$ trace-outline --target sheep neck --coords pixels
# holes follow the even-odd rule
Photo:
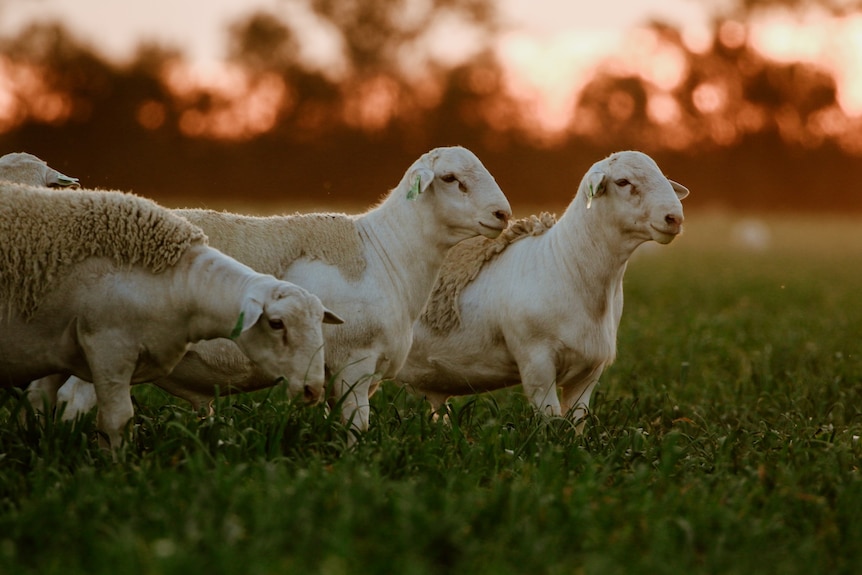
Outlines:
[[[622,309],[616,309],[621,303],[622,283],[628,261],[634,250],[641,242],[628,237],[596,213],[587,213],[585,206],[574,203],[547,234],[550,250],[559,271],[567,276],[565,281],[586,295],[583,301],[592,303],[593,307],[591,311],[594,317],[603,317],[609,312],[619,317]]]
[[[441,266],[448,246],[441,246],[438,237],[429,237],[430,233],[424,233],[425,225],[405,209],[393,214],[385,205],[373,210],[357,220],[357,227],[363,242],[369,247],[370,263],[374,262],[383,269],[405,305],[411,320],[417,319],[422,309]]]
[[[246,296],[258,275],[250,268],[224,256],[208,247],[192,255],[181,271],[180,266],[169,294],[180,305],[174,309],[187,309],[189,314],[187,324],[189,341],[193,342],[220,337],[229,337],[240,315],[242,298]]]

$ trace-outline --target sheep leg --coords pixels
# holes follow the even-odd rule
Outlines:
[[[66,378],[66,374],[54,374],[32,381],[27,388],[26,395],[28,401],[37,415],[41,414],[46,415],[50,413],[56,405],[58,390]]]
[[[563,401],[562,403],[563,413],[571,417],[571,420],[576,422],[576,430],[578,434],[583,433],[583,429],[586,423],[586,417],[589,412],[589,405],[591,394],[598,382],[598,374],[590,374],[590,378],[576,382],[567,383],[562,386],[562,393]]]
[[[370,403],[369,398],[371,390],[376,388],[381,378],[379,374],[373,371],[376,364],[376,359],[356,362],[345,368],[336,376],[335,389],[336,399],[341,400],[342,420],[345,424],[349,423],[354,430],[361,432],[367,431],[370,419]]]
[[[553,359],[547,349],[534,349],[526,357],[518,361],[519,370],[524,391],[532,405],[542,414],[552,416],[560,416],[562,412],[556,389],[556,368]]]
[[[116,379],[98,377],[94,383],[98,404],[97,427],[106,435],[108,442],[107,446],[100,439],[100,445],[116,450],[122,445],[124,429],[134,414],[130,391],[131,387],[128,379],[114,378]]]
[[[121,446],[124,429],[133,416],[134,412],[131,396],[131,381],[137,362],[137,346],[124,340],[124,335],[113,333],[108,329],[93,336],[81,335],[79,339],[88,361],[93,380],[98,407],[97,420],[97,427],[107,438],[110,448],[115,452]],[[107,447],[101,437],[100,445]],[[136,350],[133,356],[129,350]]]
[[[342,405],[342,419],[344,423],[350,423],[351,427],[360,432],[364,432],[368,430],[370,423],[370,401],[368,397],[368,393],[369,381],[372,376],[366,376],[356,383],[348,393]]]
[[[432,413],[432,420],[436,422],[442,416],[445,423],[449,423],[448,410],[444,408],[450,395],[443,393],[423,392],[423,393],[426,400],[430,404]]]
[[[71,421],[85,414],[97,406],[97,401],[94,385],[75,376],[72,376],[62,385],[58,393],[58,402],[63,403],[64,407],[62,418],[65,421]]]

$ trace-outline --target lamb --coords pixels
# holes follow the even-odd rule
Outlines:
[[[79,188],[79,180],[65,175],[50,167],[43,160],[29,153],[19,152],[6,154],[0,157],[0,180],[40,187],[61,188]]]
[[[209,246],[202,230],[145,198],[118,192],[78,190],[60,193],[39,187],[0,181],[0,355],[0,387],[19,386],[51,374],[74,375],[94,382],[99,408],[97,423],[113,448],[121,444],[123,428],[133,414],[129,385],[165,376],[178,363],[192,342],[215,338],[233,338],[231,344],[251,358],[261,375],[274,383],[287,378],[290,391],[314,403],[323,395],[324,377],[322,322],[341,321],[304,288],[258,273]],[[55,399],[57,389],[46,388],[48,401]]]
[[[327,377],[335,376],[328,400],[333,407],[340,401],[343,420],[359,432],[369,426],[369,399],[383,379],[394,378],[407,356],[412,338],[412,324],[418,319],[447,251],[458,242],[479,235],[491,238],[498,236],[506,226],[512,210],[492,175],[472,152],[459,146],[428,151],[411,165],[395,188],[375,207],[359,215],[330,214],[254,217],[203,210],[179,210],[175,211],[207,232],[211,244],[261,272],[303,285],[345,318],[346,323],[337,330],[324,328]],[[197,406],[212,398],[217,385],[222,393],[246,391],[272,384],[249,373],[239,352],[226,353],[209,341],[196,345],[172,374],[153,383]],[[88,407],[81,405],[66,412],[72,414]]]
[[[592,392],[604,368],[615,360],[617,332],[623,308],[623,278],[629,258],[639,245],[650,240],[667,245],[682,231],[683,212],[680,200],[688,196],[688,189],[666,178],[648,155],[624,150],[595,163],[583,177],[576,195],[558,222],[549,213],[515,222],[496,241],[480,238],[463,242],[450,251],[426,307],[414,329],[414,340],[408,359],[398,375],[399,382],[428,400],[436,415],[448,398],[522,384],[528,398],[537,411],[553,416],[570,415],[582,431]],[[562,403],[556,391],[560,386]]]

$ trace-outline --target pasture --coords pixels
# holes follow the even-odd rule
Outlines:
[[[0,392],[0,574],[163,573],[478,574],[855,573],[862,558],[862,221],[847,217],[773,217],[747,222],[723,213],[689,213],[684,235],[668,246],[643,245],[629,265],[616,363],[603,374],[584,436],[575,436],[570,421],[535,417],[518,388],[452,401],[449,425],[431,420],[423,403],[390,384],[374,396],[371,430],[350,450],[337,415],[291,405],[281,389],[218,399],[214,415],[202,417],[153,387],[137,387],[134,437],[117,464],[96,446],[94,415],[73,423],[50,422],[41,429],[25,430],[17,422],[24,407],[17,392]]]

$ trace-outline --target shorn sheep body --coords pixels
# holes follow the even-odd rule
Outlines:
[[[340,401],[343,419],[360,431],[369,425],[369,398],[382,380],[394,377],[405,360],[411,344],[413,323],[417,320],[448,250],[460,241],[480,235],[495,238],[504,229],[511,214],[510,205],[491,174],[473,153],[463,147],[437,148],[424,154],[410,166],[397,186],[375,207],[358,215],[331,214],[255,217],[204,210],[179,210],[175,211],[207,232],[211,244],[257,270],[300,284],[319,296],[325,304],[346,319],[343,327],[324,329],[327,374],[335,377],[329,399],[332,406]],[[211,342],[201,342],[169,376],[155,382],[160,387],[199,406],[210,400],[219,387],[221,393],[248,391],[272,384],[249,373],[239,353],[226,353]],[[87,408],[87,404],[66,408],[71,415]]]
[[[40,187],[61,188],[79,188],[79,182],[77,178],[69,177],[50,167],[47,163],[36,156],[23,152],[4,154],[0,159],[0,181],[6,181]]]
[[[591,394],[604,368],[615,359],[617,332],[623,308],[623,278],[629,258],[639,245],[650,240],[667,245],[681,232],[683,220],[682,200],[689,190],[665,177],[650,156],[629,150],[612,155],[594,164],[582,179],[576,195],[558,222],[549,213],[513,222],[508,231],[496,241],[479,238],[462,243],[450,251],[426,308],[414,329],[414,344],[397,380],[427,398],[436,413],[449,397],[478,393],[520,384],[535,409],[552,416],[570,414],[576,420],[584,420]]]
[[[145,199],[118,192],[80,190],[63,192],[0,181],[0,386],[22,386],[35,379],[55,374],[77,376],[94,383],[99,408],[98,425],[114,447],[120,443],[124,426],[133,415],[129,385],[162,377],[172,370],[192,342],[214,338],[235,338],[231,345],[243,351],[272,383],[287,378],[291,391],[315,402],[321,397],[324,386],[322,322],[335,319],[316,296],[297,286],[259,273],[212,248],[200,228]],[[60,379],[55,377],[30,392],[53,402]]]

